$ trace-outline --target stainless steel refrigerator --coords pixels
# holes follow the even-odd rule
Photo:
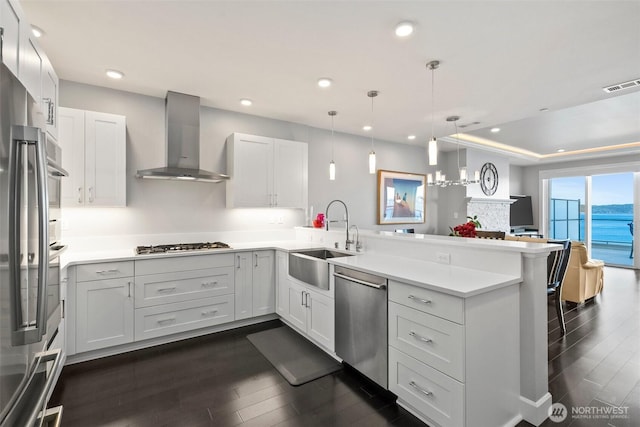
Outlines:
[[[52,331],[47,331],[47,292],[49,264],[47,164],[45,118],[38,105],[15,76],[1,63],[0,68],[0,427],[41,426],[45,417],[47,401],[64,362],[60,350],[49,350],[48,345]]]

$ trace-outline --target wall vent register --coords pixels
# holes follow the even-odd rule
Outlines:
[[[137,255],[176,252],[204,250],[217,249],[231,249],[228,244],[221,242],[203,242],[199,243],[185,243],[144,246],[137,246],[135,250]]]

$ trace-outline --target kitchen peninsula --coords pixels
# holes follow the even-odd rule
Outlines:
[[[398,395],[400,404],[430,424],[445,425],[471,425],[479,420],[495,425],[516,425],[522,418],[537,426],[546,418],[551,399],[547,386],[546,323],[546,256],[556,247],[544,244],[360,231],[364,250],[354,256],[332,259],[329,263],[384,276],[389,279],[389,389]],[[92,254],[86,251],[76,252],[72,242],[63,262],[67,266],[69,307],[67,338],[69,359],[71,363],[277,318],[283,284],[291,280],[286,269],[286,253],[293,250],[334,247],[334,242],[344,242],[344,231],[328,231],[299,227],[291,232],[276,232],[257,242],[230,235],[223,236],[232,248],[169,254],[134,255],[133,247],[142,243],[139,236],[124,249],[113,242],[111,251]],[[130,329],[129,336],[106,345],[80,347],[82,299],[77,298],[84,286],[94,286],[98,281],[84,280],[94,271],[118,270],[115,277],[100,281],[117,284],[130,313],[122,326]],[[422,318],[428,320],[427,327],[437,331],[451,331],[451,347],[445,349],[450,357],[424,355],[395,335],[408,318],[418,326]],[[273,277],[271,289],[259,291],[261,301],[250,303],[242,303],[240,289],[246,289],[246,265],[253,267],[254,287],[257,277]],[[427,294],[443,300],[427,309],[405,303],[406,295],[423,297]],[[333,354],[333,333],[330,329],[326,342],[310,333],[310,338],[328,353]],[[190,289],[183,291],[168,282],[183,280]],[[197,292],[204,292],[195,306],[190,299]],[[204,235],[205,239],[214,241],[217,236]],[[448,390],[445,396],[438,395],[439,390]],[[334,298],[332,281],[329,299]]]

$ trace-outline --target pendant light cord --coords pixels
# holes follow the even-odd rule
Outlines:
[[[375,95],[374,95],[372,96],[371,97],[371,125],[372,129],[371,132],[371,150],[374,151],[373,134],[373,126],[374,122],[373,118],[374,116],[373,111],[374,113],[374,108],[373,104]]]
[[[332,130],[331,136],[331,140],[332,144],[331,145],[331,160],[333,163],[334,159],[334,115],[331,115],[331,132]]]
[[[434,105],[435,91],[434,76],[435,72],[435,68],[431,68],[432,74],[432,96],[431,111],[432,131],[432,141],[434,137]]]

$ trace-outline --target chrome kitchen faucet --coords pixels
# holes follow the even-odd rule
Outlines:
[[[326,230],[329,231],[329,222],[341,222],[338,220],[331,221],[329,215],[329,209],[333,203],[338,202],[342,204],[345,208],[346,220],[346,234],[345,249],[349,251],[350,245],[354,243],[349,237],[349,217],[347,205],[343,201],[336,199],[330,202],[325,210],[326,222]]]

